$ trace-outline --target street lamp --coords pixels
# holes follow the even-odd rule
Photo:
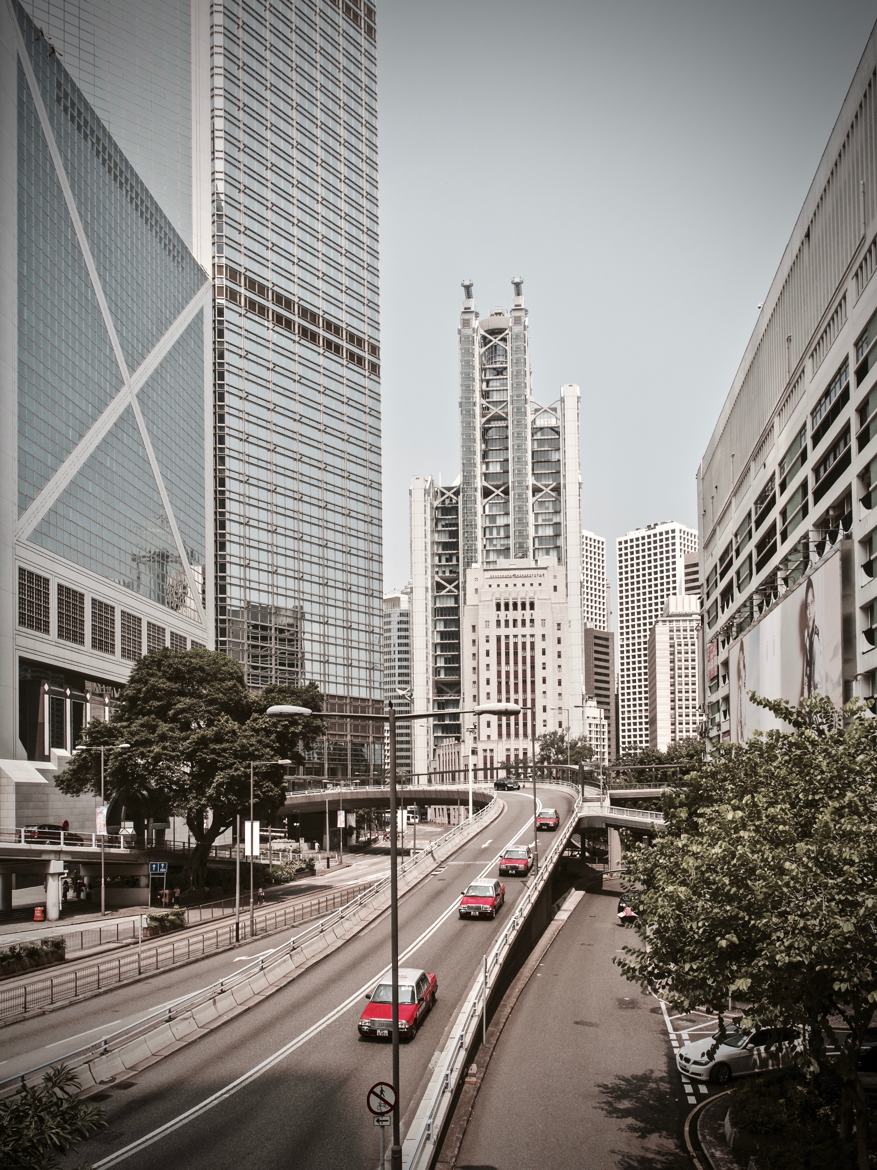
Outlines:
[[[532,798],[533,812],[533,840],[534,862],[533,870],[534,874],[538,874],[539,865],[537,819],[536,768],[536,704],[532,706],[524,707],[520,710],[529,712],[530,720],[531,760]]]
[[[97,746],[79,745],[74,748],[74,752],[95,751],[100,752],[100,799],[104,820],[104,831],[101,835],[100,846],[100,864],[101,868],[100,893],[100,914],[105,915],[105,846],[106,826],[105,791],[105,752],[123,749],[132,747],[128,742],[111,745],[101,745]]]
[[[270,760],[249,761],[249,795],[250,829],[249,880],[249,915],[250,937],[254,937],[254,851],[259,845],[255,839],[254,822],[254,769],[258,766],[289,765],[292,761],[288,759],[270,759]],[[235,877],[235,942],[240,940],[240,852],[241,848],[240,813],[237,814],[237,839]]]
[[[401,1110],[400,1089],[399,1004],[399,949],[397,844],[398,814],[396,743],[396,721],[410,722],[449,715],[488,714],[515,716],[523,709],[517,704],[499,703],[480,705],[466,710],[409,712],[398,715],[391,703],[387,705],[386,714],[329,712],[323,714],[367,720],[378,720],[387,722],[389,757],[388,761],[391,829],[390,842],[390,920],[391,942],[392,1056],[392,1082],[396,1097],[396,1103],[392,1115],[392,1143],[390,1153],[390,1170],[402,1170],[402,1156],[400,1121]],[[285,705],[275,705],[267,709],[268,716],[300,715],[311,714],[309,710]]]

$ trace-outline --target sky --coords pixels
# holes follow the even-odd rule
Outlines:
[[[613,584],[615,539],[655,520],[676,520],[696,527],[695,474],[877,14],[876,0],[544,0],[378,0],[385,587],[398,590],[409,580],[408,489],[413,476],[429,474],[450,483],[458,472],[457,331],[464,279],[472,279],[479,313],[511,306],[511,278],[522,276],[529,317],[534,398],[547,404],[571,381],[581,387],[582,526],[606,537]]]

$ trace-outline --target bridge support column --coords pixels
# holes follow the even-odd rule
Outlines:
[[[620,837],[618,830],[609,826],[607,829],[608,847],[608,868],[613,871],[618,870],[622,864],[623,854]]]
[[[48,869],[46,877],[46,920],[55,921],[60,918],[62,900],[61,895],[61,883],[64,870],[64,862],[60,860],[53,860],[48,863]]]
[[[13,872],[9,871],[7,872],[0,870],[0,913],[7,913],[12,911]]]

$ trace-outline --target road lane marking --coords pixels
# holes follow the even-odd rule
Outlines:
[[[115,1024],[122,1022],[120,1017],[119,1019],[103,1024],[66,1038],[43,1046],[47,1048],[58,1046],[80,1038],[89,1035],[94,1032],[104,1032]]]
[[[233,1081],[199,1103],[126,1146],[94,1164],[93,1170],[105,1170],[130,1158],[234,1095],[312,1039],[356,1004],[390,969],[385,966],[377,975],[371,978],[340,1004],[312,1025],[305,1031]],[[398,956],[400,964],[430,937],[458,907],[458,897]],[[489,868],[499,860],[500,852],[483,867],[478,877],[483,877]],[[517,840],[532,827],[529,819],[511,841]]]
[[[488,839],[485,843],[481,845],[481,849],[485,849],[486,848],[491,844],[492,840],[493,839]]]
[[[254,961],[274,953],[274,947],[254,955],[243,955],[233,958],[232,962],[241,962]]]

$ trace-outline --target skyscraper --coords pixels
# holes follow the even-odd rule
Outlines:
[[[606,573],[606,542],[604,538],[584,529],[581,533],[581,601],[583,626],[599,630],[608,630],[608,581]]]
[[[85,45],[89,28],[76,20],[76,4],[1,5],[0,262],[4,283],[0,361],[3,417],[0,501],[0,540],[3,569],[0,590],[0,686],[3,690],[0,757],[47,761],[55,749],[70,751],[88,719],[107,717],[115,690],[144,652],[169,645],[178,648],[213,642],[211,485],[209,473],[210,281],[192,254],[191,207],[173,175],[149,175],[161,189],[161,202],[104,122],[96,105],[101,74]],[[192,119],[188,84],[172,87],[175,115],[151,135],[174,152]],[[141,19],[155,24],[156,83],[179,56],[178,22],[163,24],[155,12]],[[133,46],[128,101],[119,92],[115,120],[123,127],[144,76],[142,47]],[[125,66],[115,62],[103,99]],[[72,39],[59,44],[66,16]],[[112,33],[104,40],[108,49],[121,47]]]
[[[660,522],[632,531],[617,539],[619,650],[619,750],[621,755],[640,751],[649,745],[649,703],[648,644],[652,626],[662,615],[667,597],[685,592],[685,555],[697,549],[697,532],[676,522]]]
[[[667,598],[662,616],[655,622],[649,635],[648,652],[649,714],[649,746],[664,752],[670,744],[686,739],[698,737],[701,733],[700,637],[701,619],[698,596],[682,595]]]
[[[189,481],[198,470],[202,535],[189,548],[187,531],[173,540],[166,566],[161,510],[127,574],[155,594],[169,577],[176,595],[183,590],[184,559],[197,561],[198,582],[185,582],[203,611],[185,637],[216,645],[242,664],[249,684],[318,682],[329,709],[373,711],[380,708],[381,562],[380,372],[377,239],[376,14],[366,0],[256,0],[246,5],[222,0],[25,0],[37,26],[143,187],[131,204],[144,221],[155,215],[213,280],[212,290],[197,276],[198,295],[212,299],[210,381],[183,368],[186,385],[181,404],[198,395],[200,433],[193,440],[185,412],[178,419]],[[163,272],[142,249],[127,262],[125,292],[147,331],[161,306],[178,295],[179,273],[154,295],[150,280],[163,281]],[[122,250],[108,203],[97,205],[87,226]],[[376,738],[372,724],[352,725],[339,752],[348,759],[351,736],[364,747]],[[91,329],[88,306],[80,328]],[[15,150],[15,128],[4,139]]]
[[[382,647],[383,669],[383,694],[385,706],[392,705],[398,714],[411,712],[411,623],[410,599],[411,589],[410,584],[400,592],[385,595],[383,601],[383,626]],[[401,777],[410,776],[412,771],[411,740],[411,722],[398,723],[396,730],[396,752],[397,774]],[[384,742],[388,751],[389,741],[387,735]]]
[[[209,160],[196,154],[195,191],[212,190],[212,255],[215,279],[216,645],[240,662],[250,684],[318,682],[330,709],[379,711],[382,584],[378,259],[376,39],[374,7],[363,0],[254,0],[245,7],[230,1],[199,6],[209,24],[210,61],[200,104],[214,144],[207,184],[200,169]]]
[[[583,634],[583,678],[584,692],[602,710],[606,723],[605,730],[600,727],[600,737],[606,742],[605,763],[614,758],[617,751],[617,740],[615,688],[615,636],[609,629],[609,587],[606,571],[606,539],[584,529],[581,534],[581,599]]]
[[[513,571],[527,577],[527,611],[548,588],[552,609],[562,602],[563,693],[559,698],[555,686],[543,701],[540,670],[517,675],[527,690],[512,700],[535,708],[535,734],[564,725],[563,710],[571,711],[576,735],[581,729],[581,681],[579,387],[563,386],[558,400],[543,407],[532,398],[527,312],[523,298],[523,282],[515,279],[511,310],[497,310],[482,319],[475,307],[472,282],[464,282],[464,302],[459,328],[461,473],[454,485],[438,485],[430,477],[418,477],[411,488],[412,640],[415,708],[453,709],[487,700],[480,643],[476,648],[476,670],[472,670],[471,624],[487,618],[463,618],[463,605],[483,606],[489,583],[485,575],[494,569],[510,582]],[[465,730],[457,716],[415,724],[415,771],[424,772],[444,746],[461,743]],[[512,751],[529,752],[532,728],[529,713],[507,723],[500,732]],[[496,743],[482,748],[496,758]]]

